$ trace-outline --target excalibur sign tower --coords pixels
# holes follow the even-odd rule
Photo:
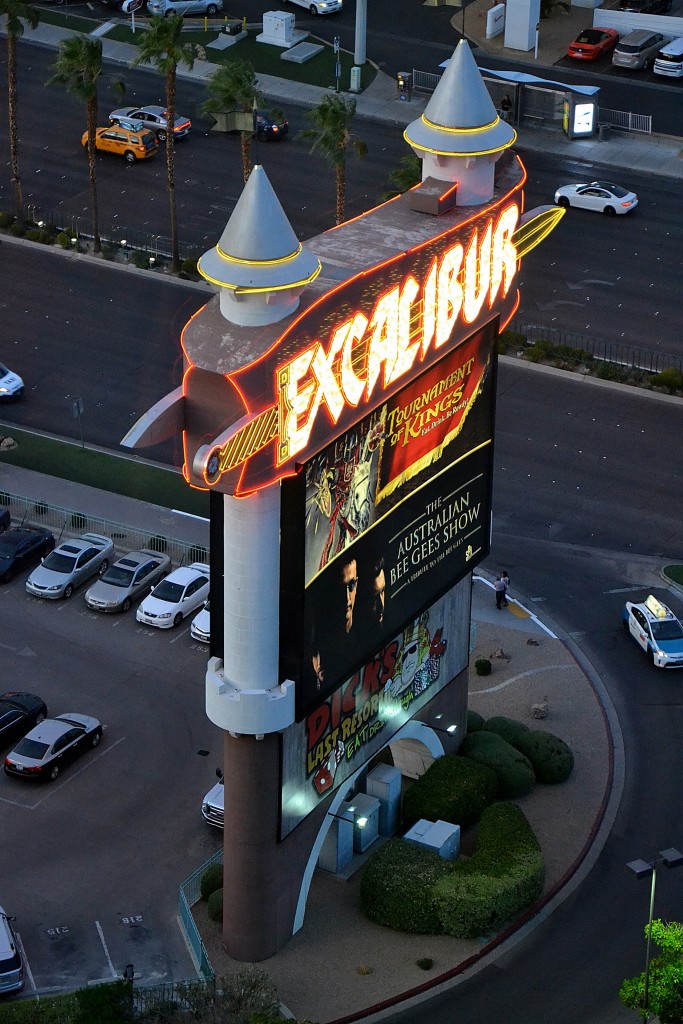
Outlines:
[[[183,329],[184,383],[145,414],[123,440],[129,447],[144,447],[182,433],[186,481],[211,492],[211,645],[206,677],[206,715],[224,731],[224,947],[236,959],[258,961],[273,955],[302,926],[313,871],[340,856],[339,810],[366,794],[372,759],[389,747],[396,773],[413,774],[420,750],[432,758],[457,749],[465,733],[471,569],[489,553],[497,336],[518,307],[518,261],[552,229],[564,212],[549,206],[524,214],[525,167],[511,150],[516,132],[499,118],[467,44],[461,41],[422,117],[409,124],[404,137],[422,161],[423,180],[416,188],[302,244],[297,239],[262,166],[255,167],[215,248],[200,257],[199,271],[218,291]],[[444,741],[428,724],[438,713],[454,724]]]

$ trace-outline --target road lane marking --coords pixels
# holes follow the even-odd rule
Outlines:
[[[115,970],[106,944],[102,928],[98,920],[95,923],[104,951],[105,955],[111,974],[114,979],[119,978]]]

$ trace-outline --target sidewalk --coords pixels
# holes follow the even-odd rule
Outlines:
[[[606,164],[612,168],[631,169],[683,180],[683,139],[664,136],[638,136],[627,133],[614,133],[606,140],[590,139],[570,141],[558,128],[517,126],[519,149],[554,153],[588,163]],[[485,40],[485,12],[490,6],[490,0],[475,0],[466,9],[466,34],[475,48],[529,64],[528,72],[552,78],[552,63],[563,55],[567,45],[578,31],[591,21],[592,11],[574,7],[568,15],[559,10],[543,23],[538,62],[533,61],[533,53],[504,50],[502,35],[492,40]],[[358,116],[403,127],[423,113],[430,96],[413,94],[411,101],[399,101],[394,79],[379,70],[370,87],[358,95],[343,93],[356,99]],[[264,75],[258,75],[259,88],[268,97],[284,105],[290,103],[313,107],[330,91],[296,82]],[[39,24],[37,29],[25,35],[24,39],[44,46],[57,48],[61,40],[74,33],[46,24]],[[132,45],[102,38],[105,60],[129,67],[137,50]],[[202,82],[215,71],[216,66],[206,61],[196,61],[192,70],[178,68],[178,77]],[[455,12],[451,22],[457,30],[461,23],[460,11]],[[0,19],[0,33],[4,33],[4,19]]]

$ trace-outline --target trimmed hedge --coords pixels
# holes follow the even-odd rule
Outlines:
[[[495,716],[486,720],[483,728],[487,731],[495,733],[501,737],[513,746],[517,747],[516,739],[523,733],[528,731],[528,726],[518,720],[503,716]]]
[[[466,722],[467,726],[467,733],[478,731],[484,728],[485,720],[483,716],[474,710],[467,708],[467,718]]]
[[[477,847],[472,857],[451,863],[441,859],[436,853],[398,839],[391,839],[369,858],[361,880],[360,893],[361,908],[368,918],[384,926],[411,933],[446,934],[461,938],[475,937],[497,929],[536,900],[541,895],[544,879],[544,865],[538,842],[522,811],[515,804],[499,803],[484,809],[477,833]]]
[[[221,887],[212,892],[207,901],[207,914],[210,920],[220,923],[223,918],[223,888]]]
[[[432,821],[441,820],[459,824],[463,827],[479,820],[483,810],[495,800],[498,786],[496,773],[491,769],[472,760],[453,755],[444,755],[433,762],[426,772],[407,788],[403,797],[402,812],[403,824],[407,828],[422,818]]]
[[[550,733],[539,730],[528,730],[514,740],[514,745],[531,763],[538,782],[546,784],[556,784],[564,782],[568,779],[572,772],[574,764],[574,755],[569,746],[560,738]]]
[[[518,750],[495,733],[483,730],[466,736],[460,748],[460,754],[494,770],[498,780],[498,796],[503,799],[513,799],[526,794],[534,787],[535,775],[530,761]]]
[[[473,938],[500,929],[505,923],[534,902],[541,895],[544,882],[544,864],[538,841],[521,809],[513,803],[497,803],[486,809],[478,828],[476,851],[469,859],[456,862],[451,873],[438,880],[431,895],[436,904],[441,927],[445,933],[458,938]]]
[[[399,838],[391,838],[371,856],[365,867],[361,881],[360,892],[361,907],[369,919],[387,927],[406,932],[421,934],[438,934],[443,932],[433,895],[435,883],[452,870],[452,865],[434,852],[407,842]]]
[[[200,880],[200,895],[203,900],[208,900],[212,893],[223,887],[223,864],[216,863],[209,866],[203,873]]]

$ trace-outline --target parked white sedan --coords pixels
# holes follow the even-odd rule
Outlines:
[[[187,566],[182,566],[172,572],[155,587],[139,606],[136,613],[136,620],[141,623],[158,628],[166,629],[178,626],[184,618],[202,606],[209,597],[210,567],[203,563],[193,563]]]
[[[576,207],[602,213],[609,216],[626,214],[635,208],[638,204],[638,198],[636,194],[613,183],[604,181],[596,181],[589,183],[574,184],[562,186],[555,192],[555,203],[563,208]]]

